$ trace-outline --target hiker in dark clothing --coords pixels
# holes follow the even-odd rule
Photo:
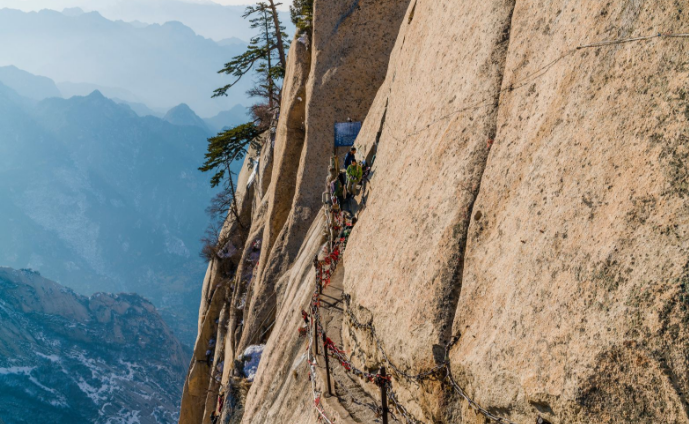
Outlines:
[[[341,182],[339,178],[337,178],[332,181],[331,186],[331,191],[332,197],[333,197],[337,199],[337,203],[341,206],[343,204],[344,200],[344,186]]]
[[[351,164],[355,159],[356,152],[356,148],[352,147],[345,157],[344,162],[344,168],[346,171]]]

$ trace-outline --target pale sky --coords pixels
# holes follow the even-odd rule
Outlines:
[[[224,5],[246,5],[248,2],[245,0],[215,0],[214,3],[216,3]]]
[[[189,27],[201,36],[218,41],[230,38],[237,38],[245,41],[249,40],[253,32],[249,27],[250,23],[241,17],[247,4],[255,4],[257,0],[0,0],[0,9],[7,7],[22,10],[26,12],[44,9],[51,9],[60,12],[67,8],[73,8],[78,7],[87,12],[96,11],[108,20],[122,20],[126,22],[132,22],[136,21],[149,24],[162,24],[172,21],[178,21]],[[281,5],[283,23],[287,28],[287,32],[291,33],[294,29],[289,17],[288,9],[294,0],[277,0]],[[208,7],[206,6],[220,4],[228,8]]]
[[[94,9],[98,9],[98,6],[104,3],[113,3],[117,0],[27,0],[0,0],[0,8],[7,7],[13,7],[21,9],[30,9],[39,10],[42,8],[46,8],[58,10],[76,5],[86,7],[90,6]],[[181,0],[181,1],[201,3],[215,3],[225,5],[246,5],[255,3],[254,1],[248,0]],[[286,11],[293,0],[281,0],[280,3],[284,3],[279,8]],[[144,2],[147,0],[140,0]]]
[[[213,0],[209,2],[211,2],[220,4],[225,5],[245,5],[252,4],[252,2],[251,1],[243,0]],[[278,7],[281,9],[286,10],[288,9],[288,5],[291,4],[291,0],[282,0],[284,1],[279,1],[276,3],[283,3],[283,5]]]

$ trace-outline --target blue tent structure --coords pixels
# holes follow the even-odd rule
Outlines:
[[[335,123],[335,147],[340,147],[353,146],[362,126],[362,122],[345,122],[343,123]]]

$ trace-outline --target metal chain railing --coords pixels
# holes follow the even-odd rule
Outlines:
[[[488,419],[503,424],[516,424],[505,418],[494,415],[470,398],[460,386],[456,382],[452,376],[449,361],[449,352],[452,346],[459,340],[458,336],[454,337],[445,347],[445,356],[444,363],[426,371],[415,374],[410,374],[399,369],[394,363],[390,361],[375,333],[375,328],[372,323],[362,324],[351,311],[348,300],[347,314],[355,327],[361,329],[368,329],[374,339],[377,348],[381,353],[386,363],[399,375],[409,380],[417,382],[432,379],[438,379],[439,374],[444,374],[441,380],[447,380],[450,386],[464,399],[468,402],[469,406]],[[394,405],[398,402],[391,400]],[[351,298],[346,295],[345,299]]]
[[[346,313],[353,326],[359,329],[365,329],[369,331],[375,342],[377,348],[385,361],[397,375],[403,377],[408,380],[417,382],[428,379],[438,374],[445,368],[445,364],[439,365],[431,369],[415,374],[411,374],[402,370],[394,363],[390,360],[381,343],[377,335],[375,328],[372,323],[362,324],[353,313],[351,309],[351,296],[344,294],[343,296],[347,305]]]
[[[398,400],[396,395],[392,389],[392,385],[389,381],[388,384],[387,397],[391,404],[395,409],[405,420],[407,424],[423,424],[412,416],[407,410],[404,406],[402,406]]]
[[[316,288],[312,297],[310,312],[311,323],[307,323],[306,333],[309,339],[308,354],[311,376],[314,405],[320,419],[328,423],[333,423],[327,416],[320,402],[321,394],[317,389],[315,384],[316,360],[312,355],[313,343],[319,343],[323,336],[323,348],[328,356],[332,357],[347,371],[352,373],[368,382],[386,386],[386,395],[391,405],[404,420],[408,424],[420,424],[399,401],[395,393],[392,389],[392,377],[387,375],[375,374],[358,369],[345,354],[343,350],[339,348],[328,338],[324,336],[324,328],[320,319],[320,295],[323,289],[329,285],[331,276],[337,265],[346,246],[348,236],[342,237],[338,236],[332,245],[328,244],[329,250],[324,246],[325,253],[323,259],[319,260],[317,255],[314,259],[314,266],[316,277]],[[506,419],[493,415],[470,398],[453,379],[449,365],[449,350],[459,338],[455,337],[446,345],[444,362],[428,370],[413,374],[403,370],[391,361],[382,344],[372,323],[361,323],[352,311],[351,298],[348,294],[342,294],[346,304],[346,314],[353,327],[367,330],[370,334],[385,363],[390,366],[396,376],[418,383],[427,380],[448,380],[450,386],[464,399],[468,402],[469,406],[490,420],[503,424],[516,424]],[[337,226],[337,230],[347,227],[344,212],[340,211],[329,225]],[[366,405],[356,399],[348,392],[352,402],[362,405]],[[391,416],[395,421],[399,421],[390,409]]]
[[[324,337],[324,328],[320,319],[320,295],[323,289],[329,285],[331,276],[337,265],[346,246],[348,236],[342,237],[338,236],[329,250],[324,246],[325,253],[323,260],[319,260],[317,255],[314,259],[314,266],[316,277],[316,288],[313,294],[310,309],[311,322],[307,323],[305,332],[309,340],[308,353],[314,405],[320,421],[332,424],[331,420],[326,414],[320,401],[322,393],[317,390],[315,380],[317,363],[313,353],[313,343],[319,343],[323,336],[323,348],[327,355],[335,359],[347,371],[352,373],[368,382],[372,382],[380,386],[385,384],[387,398],[394,409],[407,424],[421,424],[399,401],[396,394],[392,389],[392,376],[369,373],[356,368],[344,351],[336,346],[331,339]],[[457,341],[458,337],[453,338],[446,346],[444,363],[425,371],[413,374],[403,370],[390,360],[377,334],[375,327],[371,322],[364,324],[359,321],[352,311],[351,298],[348,294],[342,294],[346,304],[346,314],[354,328],[368,330],[386,364],[390,366],[396,376],[418,383],[427,380],[447,379],[451,387],[479,413],[489,419],[502,424],[516,424],[506,419],[495,416],[472,400],[461,388],[452,377],[449,365],[449,351],[452,345]],[[329,225],[337,226],[337,230],[347,227],[344,212],[340,211],[335,218]],[[366,405],[356,399],[348,392],[352,402],[362,405]],[[395,421],[399,421],[394,413],[388,411]]]
[[[308,339],[307,356],[307,361],[309,365],[309,377],[311,384],[314,407],[318,415],[318,420],[326,423],[327,424],[333,424],[333,422],[327,415],[321,403],[321,399],[322,393],[316,388],[316,377],[317,373],[316,369],[317,365],[316,359],[313,355],[313,348],[314,336],[312,332],[313,325],[307,325],[306,334]],[[317,302],[313,301],[318,299],[318,289],[316,289],[312,297],[312,306],[311,311],[312,320],[317,319],[318,313]],[[318,331],[318,327],[316,327],[316,331]]]
[[[511,421],[501,417],[494,415],[478,404],[466,395],[466,394],[456,382],[452,376],[450,367],[449,362],[446,366],[446,378],[452,387],[461,397],[467,401],[470,407],[475,409],[479,413],[485,417],[498,423],[505,424],[516,424]]]

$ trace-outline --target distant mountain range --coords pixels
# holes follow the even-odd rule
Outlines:
[[[175,125],[184,126],[194,126],[205,130],[210,133],[211,131],[207,125],[189,106],[183,103],[171,109],[164,115],[163,119]]]
[[[97,91],[119,104],[126,105],[139,116],[153,116],[162,118],[174,124],[181,125],[195,125],[208,130],[214,134],[219,132],[223,129],[238,125],[248,121],[247,108],[241,105],[237,105],[210,118],[202,119],[185,103],[178,105],[167,111],[163,109],[153,110],[145,104],[136,101],[137,97],[126,90],[100,86],[95,84],[77,83],[65,83],[57,84],[49,78],[35,75],[11,65],[0,67],[0,82],[15,91],[21,96],[34,100],[41,100],[52,97],[70,98],[76,96],[86,96]],[[183,117],[189,120],[183,123],[178,119]]]
[[[247,20],[241,18],[246,6],[225,6],[209,1],[161,0],[99,0],[95,2],[91,0],[2,0],[2,6],[27,11],[37,11],[47,8],[57,10],[70,9],[65,12],[71,15],[79,15],[80,8],[87,11],[97,11],[108,19],[162,24],[169,21],[179,21],[190,27],[198,34],[215,40],[234,39],[248,40],[252,31]],[[289,17],[289,13],[285,10],[282,14],[281,19],[288,29],[288,33],[292,34],[294,29]],[[247,5],[253,2],[246,0]],[[285,2],[285,6],[291,2]]]
[[[0,421],[8,424],[41,423],[51,424],[108,423],[172,424],[177,422],[180,395],[189,358],[151,303],[137,295],[131,294],[114,295],[99,293],[87,298],[42,277],[34,271],[0,268],[0,393]]]
[[[110,87],[99,84],[76,82],[61,82],[56,84],[56,85],[62,95],[59,97],[68,98],[75,96],[85,96],[97,90],[107,97],[114,99],[118,99],[124,102],[133,103],[138,103],[143,104],[142,100],[137,95],[126,89],[118,87]],[[158,110],[165,110],[163,107]]]
[[[221,112],[217,115],[215,117],[204,119],[205,122],[214,133],[217,133],[223,130],[248,122],[247,108],[240,105],[238,105],[229,110]]]
[[[0,210],[0,264],[17,268],[33,268],[83,294],[99,291],[140,293],[153,301],[181,339],[190,345],[196,337],[196,318],[199,302],[198,281],[203,278],[206,265],[199,257],[200,241],[208,221],[204,210],[213,194],[209,186],[208,177],[197,170],[202,162],[208,137],[214,133],[187,107],[187,117],[176,116],[179,125],[152,116],[140,117],[128,106],[116,103],[96,91],[88,96],[66,99],[48,98],[38,102],[20,95],[5,85],[0,84],[0,197],[3,201]]]
[[[225,40],[219,43],[196,34],[193,30],[179,22],[169,22],[149,25],[108,20],[96,12],[82,13],[71,11],[64,13],[48,10],[28,13],[11,9],[0,9],[0,66],[12,65],[37,75],[43,75],[55,81],[64,95],[83,95],[96,89],[111,97],[116,97],[128,102],[143,103],[153,110],[166,109],[185,102],[202,117],[212,117],[239,104],[249,104],[245,91],[253,84],[251,76],[245,78],[231,92],[229,97],[211,99],[213,89],[228,83],[229,77],[216,73],[227,61],[244,50],[245,44],[239,40]],[[118,3],[114,7],[134,7],[132,2]],[[180,2],[180,7],[193,7]],[[231,26],[233,21],[226,21],[226,25]],[[245,32],[247,39],[252,33]]]
[[[51,97],[62,97],[62,94],[54,82],[54,81],[46,77],[37,76],[13,66],[0,67],[0,82],[1,82],[23,96],[35,100],[42,100]]]

